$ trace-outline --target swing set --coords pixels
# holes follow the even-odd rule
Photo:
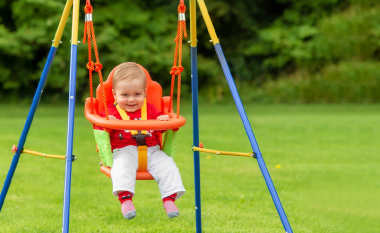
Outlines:
[[[77,158],[73,155],[74,110],[76,95],[75,91],[76,81],[79,10],[79,0],[67,0],[58,28],[45,65],[17,147],[13,145],[12,151],[14,156],[0,196],[0,212],[2,207],[20,157],[22,153],[45,157],[62,159],[66,161],[63,211],[62,232],[69,232],[69,217],[72,162]],[[123,119],[122,121],[109,118],[107,106],[115,102],[112,92],[112,78],[117,66],[112,71],[104,83],[101,68],[92,19],[93,10],[90,0],[86,0],[84,33],[83,42],[87,40],[89,61],[86,66],[89,71],[90,97],[86,99],[85,110],[85,116],[93,125],[95,138],[101,162],[101,172],[109,177],[112,163],[112,155],[109,136],[109,132],[114,129],[129,130],[138,143],[138,162],[139,166],[136,175],[137,180],[149,180],[154,179],[147,170],[147,147],[138,141],[147,136],[147,130],[166,130],[165,135],[159,134],[162,149],[170,156],[174,156],[175,148],[176,131],[185,124],[186,120],[180,114],[181,73],[183,69],[181,62],[182,56],[182,44],[183,36],[187,37],[185,21],[185,9],[184,0],[180,0],[178,8],[178,25],[173,66],[170,72],[172,76],[170,96],[162,96],[162,89],[159,83],[152,80],[147,70],[139,64],[147,78],[147,93],[142,110],[140,121],[129,121],[126,113],[115,105]],[[70,78],[67,137],[67,146],[66,155],[51,155],[23,148],[48,75],[66,23],[71,9],[73,8],[70,67]],[[205,4],[204,0],[197,0],[200,10],[205,22],[213,44],[243,124],[251,145],[253,152],[247,153],[229,152],[207,149],[199,142],[197,49],[196,14],[196,0],[189,0],[190,16],[191,73],[193,126],[193,154],[194,166],[195,198],[196,232],[202,232],[201,220],[200,169],[199,152],[236,156],[251,157],[256,159],[264,178],[284,228],[287,233],[293,232],[291,228],[266,166],[250,125],[217,36]],[[147,120],[146,107],[147,102],[153,104],[162,112],[170,117],[169,121]],[[95,98],[93,94],[93,83],[92,76],[94,71],[98,73],[100,83],[97,88]],[[173,111],[173,95],[176,76],[177,76],[177,104],[176,112]],[[96,61],[92,61],[91,43],[93,44]],[[105,112],[105,119],[98,115],[103,111]],[[96,130],[96,126],[101,127],[105,130]]]

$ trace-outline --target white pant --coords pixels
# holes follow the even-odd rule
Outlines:
[[[147,147],[147,154],[148,158],[147,165],[147,171],[151,174],[158,184],[162,199],[172,194],[177,193],[176,200],[183,195],[185,191],[178,168],[172,158],[167,155],[162,151],[161,151],[159,146]],[[111,171],[111,176],[113,184],[113,193],[116,197],[119,191],[128,191],[135,195],[136,172],[138,168],[138,153],[137,146],[127,146],[120,149],[113,149],[113,165]]]

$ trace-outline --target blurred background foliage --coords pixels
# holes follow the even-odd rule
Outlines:
[[[272,103],[365,103],[380,102],[380,73],[379,69],[380,47],[380,0],[319,0],[307,1],[285,0],[206,0],[206,4],[241,96],[244,101]],[[171,76],[169,72],[173,63],[177,18],[178,1],[156,0],[145,1],[129,0],[102,1],[93,0],[93,19],[104,77],[118,64],[127,61],[134,61],[141,64],[149,70],[153,78],[163,85],[165,95],[169,94]],[[14,102],[18,101],[31,102],[41,74],[65,4],[65,0],[1,0],[0,5],[0,102]],[[197,14],[198,41],[198,71],[200,82],[199,86],[201,98],[211,102],[232,100],[222,71],[202,17],[198,9]],[[42,100],[48,102],[66,101],[69,82],[71,18],[70,16],[51,69]],[[83,101],[89,94],[87,64],[87,44],[78,44],[77,99]],[[190,52],[186,38],[184,44],[183,62],[185,69],[182,78],[182,96],[188,99],[191,95]],[[80,19],[84,18],[83,8],[86,1],[81,1]],[[79,36],[83,37],[83,19],[79,27]],[[189,31],[189,19],[186,27]]]

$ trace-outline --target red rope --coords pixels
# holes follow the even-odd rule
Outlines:
[[[106,119],[109,120],[108,110],[103,82],[102,71],[101,73],[102,65],[99,59],[98,49],[97,48],[95,35],[94,28],[92,20],[90,21],[86,21],[84,26],[84,30],[83,43],[86,43],[86,39],[87,39],[88,47],[88,59],[89,61],[86,66],[89,71],[90,92],[91,102],[91,113],[94,113],[93,104],[93,89],[92,76],[92,72],[95,71],[98,73],[102,92],[102,96],[104,108],[105,109]],[[93,8],[91,5],[90,0],[86,0],[86,5],[84,8],[85,14],[92,14],[93,10]],[[95,64],[92,60],[91,47],[91,42],[93,43],[96,61]],[[107,128],[106,131],[110,131]],[[93,127],[95,127],[94,124]]]
[[[185,20],[179,20],[178,22],[177,33],[176,37],[174,41],[176,42],[174,57],[173,66],[171,69],[170,74],[172,75],[171,84],[170,100],[169,107],[169,111],[172,107],[173,103],[173,94],[174,88],[175,78],[176,74],[178,76],[177,97],[177,119],[179,118],[180,110],[180,100],[181,78],[181,74],[184,69],[182,66],[182,36],[187,37],[186,28],[186,24]],[[186,11],[186,7],[184,4],[184,0],[180,0],[180,3],[178,7],[178,13],[185,13]],[[178,59],[178,66],[177,63],[177,57]]]

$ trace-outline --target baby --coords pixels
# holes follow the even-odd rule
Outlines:
[[[110,138],[113,155],[113,163],[111,173],[113,188],[113,194],[118,197],[121,204],[121,211],[125,219],[133,219],[136,215],[136,211],[132,202],[132,199],[135,193],[136,173],[138,166],[138,155],[137,142],[128,130],[113,130],[110,134]],[[154,178],[158,184],[162,199],[164,208],[169,218],[177,217],[180,214],[174,202],[185,193],[185,191],[179,171],[173,159],[160,150],[160,143],[157,132],[150,130],[145,138],[147,146],[147,169]],[[107,107],[111,119],[123,120],[116,107],[117,104],[122,110],[126,112],[130,120],[141,120],[141,112],[147,92],[145,72],[135,63],[131,62],[127,62],[119,65],[116,69],[113,76],[113,87],[112,92],[116,103]],[[147,119],[157,119],[163,121],[169,120],[169,116],[161,113],[153,104],[147,103]],[[104,110],[100,115],[105,117]]]

